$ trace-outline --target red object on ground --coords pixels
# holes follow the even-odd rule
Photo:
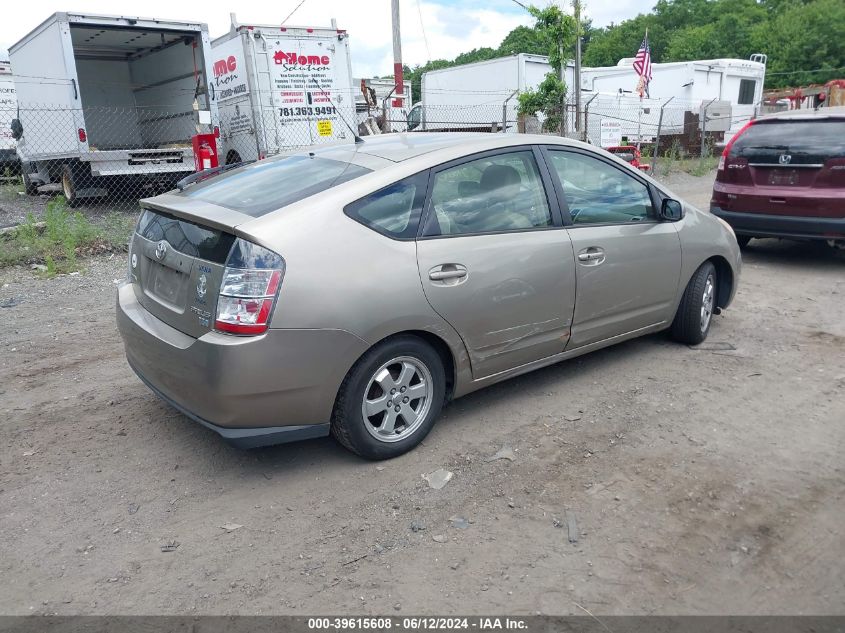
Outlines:
[[[197,134],[192,137],[192,142],[195,164],[195,171],[201,171],[219,166],[216,138],[214,134]]]
[[[642,171],[650,171],[650,164],[641,162],[641,152],[636,146],[630,145],[624,146],[613,146],[605,148],[604,149],[629,163],[633,166]]]

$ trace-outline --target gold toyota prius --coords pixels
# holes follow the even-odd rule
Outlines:
[[[141,215],[129,247],[128,279],[118,289],[117,318],[130,366],[153,392],[194,420],[242,448],[331,435],[356,454],[372,459],[391,458],[409,450],[427,436],[446,402],[499,381],[641,335],[667,329],[683,344],[702,343],[711,328],[711,317],[729,305],[736,291],[741,263],[736,237],[726,222],[681,201],[655,181],[606,152],[578,142],[551,136],[417,133],[385,135],[357,143],[307,148],[209,175],[201,173],[180,183],[180,190],[143,200]]]

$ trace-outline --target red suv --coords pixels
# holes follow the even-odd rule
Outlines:
[[[833,246],[845,247],[845,108],[834,107],[813,111],[792,111],[764,116],[750,122],[735,135],[725,147],[719,163],[710,206],[711,212],[729,223],[733,228],[740,246],[745,246],[754,237],[826,240]]]

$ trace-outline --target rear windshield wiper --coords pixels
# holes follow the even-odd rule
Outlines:
[[[255,162],[254,160],[250,160],[221,166],[196,172],[178,181],[176,185],[179,191],[183,191],[188,185],[203,181],[207,179],[223,173],[231,169],[237,168]]]

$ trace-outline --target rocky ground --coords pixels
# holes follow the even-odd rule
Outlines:
[[[115,286],[126,265],[121,254],[87,259],[81,274],[41,279],[28,269],[0,269],[0,578],[0,613],[119,614],[435,613],[666,614],[845,614],[845,439],[845,254],[812,245],[764,240],[751,242],[736,302],[715,321],[708,343],[694,350],[654,334],[485,389],[451,404],[426,442],[406,456],[384,463],[363,462],[327,439],[250,451],[234,450],[157,399],[129,370],[114,323]],[[681,175],[669,182],[676,192],[705,207],[712,179]],[[443,467],[455,475],[441,490],[434,490],[422,476]]]

